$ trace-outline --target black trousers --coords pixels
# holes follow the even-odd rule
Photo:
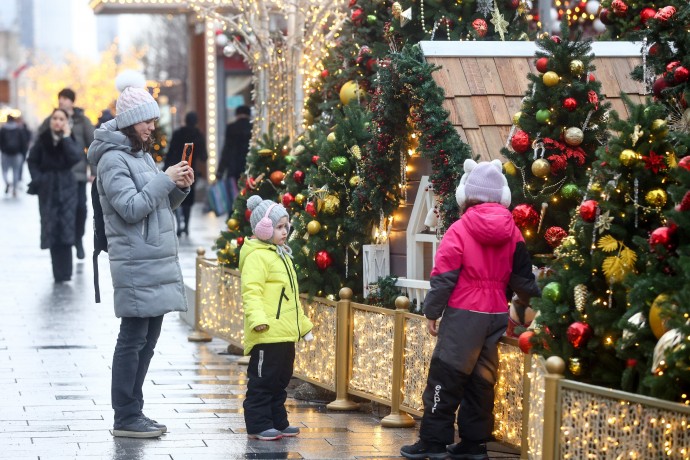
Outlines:
[[[114,425],[119,426],[132,422],[142,411],[144,403],[142,387],[161,331],[164,315],[148,318],[128,317],[121,318],[121,323],[113,358],[112,368],[111,401],[114,412]]]
[[[55,281],[59,282],[66,281],[71,279],[73,267],[72,260],[72,251],[70,245],[56,245],[51,246],[50,250],[52,265],[52,269]]]
[[[76,215],[75,238],[75,244],[85,235],[85,226],[87,215],[87,204],[86,182],[77,181],[77,198],[78,196]]]
[[[476,313],[448,308],[439,329],[439,339],[430,364],[426,388],[423,394],[424,412],[420,427],[420,439],[432,444],[445,445],[454,443],[454,423],[456,420],[460,438],[472,442],[486,442],[492,439],[493,426],[494,388],[496,382],[499,361],[497,344],[506,330],[507,314],[494,315]]]
[[[250,360],[247,372],[249,380],[247,386],[246,398],[243,404],[245,421],[248,434],[257,434],[265,430],[273,428],[279,430],[283,430],[289,426],[285,402],[287,398],[287,388],[293,373],[295,354],[295,344],[291,342],[281,342],[283,343],[258,344],[253,347],[250,353]]]

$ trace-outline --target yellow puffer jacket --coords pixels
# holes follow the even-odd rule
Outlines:
[[[276,251],[276,246],[253,238],[245,240],[240,252],[239,269],[241,273],[241,287],[244,309],[244,354],[248,355],[255,344],[264,343],[296,342],[310,331],[314,326],[302,309],[299,297],[296,273],[290,257],[281,257]],[[268,329],[258,332],[254,331],[255,327],[263,324],[268,325]]]

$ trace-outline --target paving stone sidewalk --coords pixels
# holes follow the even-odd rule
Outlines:
[[[302,401],[290,397],[287,403],[291,423],[302,428],[299,437],[270,442],[247,439],[241,408],[246,384],[245,367],[236,363],[239,356],[227,354],[227,342],[217,339],[203,345],[187,342],[190,327],[176,314],[167,315],[144,388],[145,409],[148,416],[167,424],[169,432],[159,439],[141,440],[111,437],[112,411],[110,404],[110,366],[119,324],[113,313],[111,284],[106,255],[99,259],[102,304],[94,304],[92,264],[89,253],[84,261],[75,261],[75,273],[71,282],[60,284],[53,283],[49,252],[40,250],[38,205],[35,197],[22,194],[16,198],[0,196],[0,233],[3,243],[0,247],[0,410],[0,459],[129,459],[133,460],[234,459],[379,459],[399,458],[399,446],[416,441],[417,429],[393,429],[380,427],[380,415],[367,403],[360,411],[350,412],[327,411],[324,401]],[[224,220],[202,212],[202,205],[195,205],[189,237],[182,237],[180,257],[187,286],[194,286],[194,260],[196,248],[203,247],[211,254],[211,246]],[[519,455],[504,446],[491,443],[491,459],[518,459]],[[87,235],[85,247],[92,248],[92,237]],[[292,387],[301,383],[294,378]]]

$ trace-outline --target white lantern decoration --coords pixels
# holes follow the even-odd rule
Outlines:
[[[558,11],[554,8],[550,8],[549,13],[550,11],[550,18],[552,23],[558,21]]]
[[[223,47],[228,44],[229,40],[228,36],[224,33],[220,33],[216,35],[216,44],[221,47]]]

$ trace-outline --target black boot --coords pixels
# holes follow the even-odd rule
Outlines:
[[[85,258],[85,253],[82,240],[81,238],[80,238],[76,240],[75,244],[76,250],[76,254],[77,258],[81,260]]]

